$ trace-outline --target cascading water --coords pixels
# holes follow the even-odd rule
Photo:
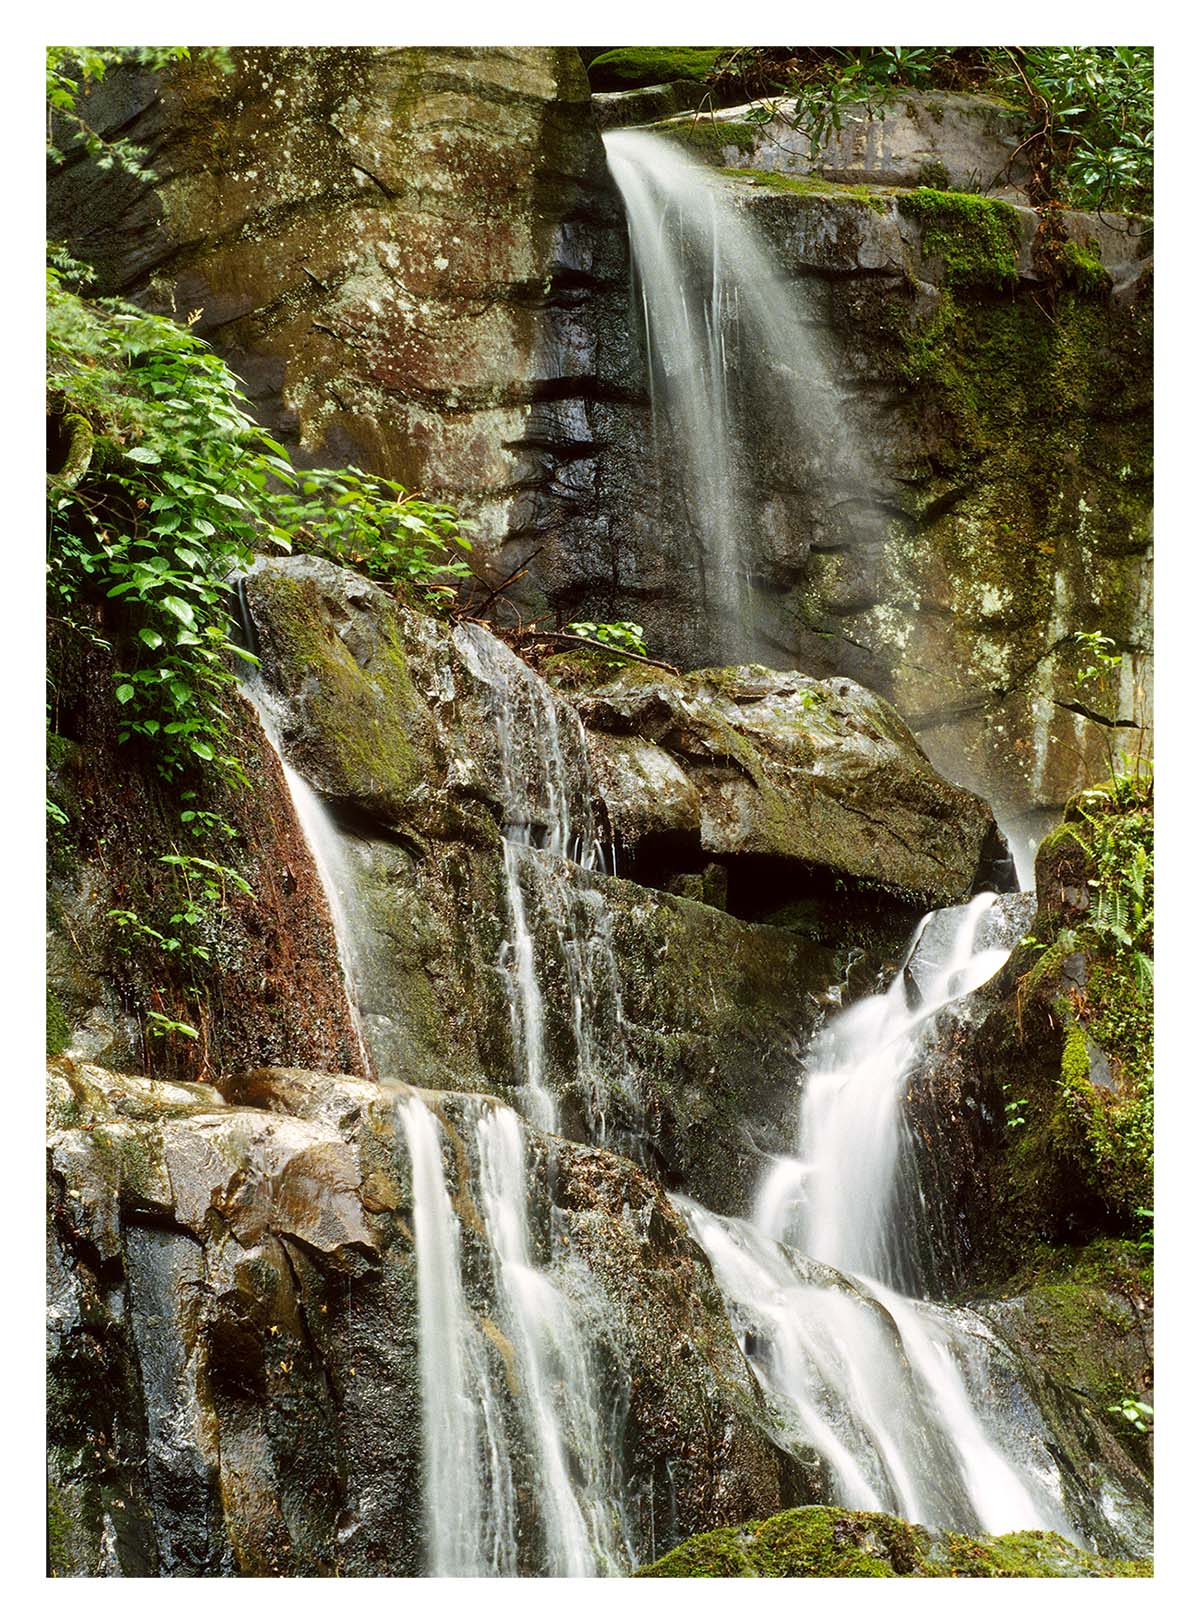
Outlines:
[[[593,1374],[595,1351],[586,1318],[558,1281],[533,1261],[528,1218],[528,1174],[522,1127],[511,1109],[489,1104],[475,1108],[474,1132],[462,1140],[460,1165],[469,1164],[488,1254],[487,1280],[466,1277],[460,1221],[447,1187],[440,1127],[425,1103],[412,1094],[397,1109],[412,1165],[414,1237],[417,1263],[427,1551],[430,1571],[440,1575],[505,1575],[534,1571],[554,1576],[589,1576],[626,1571],[634,1562]],[[518,1516],[517,1478],[533,1489],[532,1507]]]
[[[976,946],[981,923],[997,899],[985,893],[966,906],[923,919],[904,965],[886,992],[860,1001],[832,1020],[810,1047],[803,1088],[798,1158],[781,1158],[763,1185],[753,1223],[716,1217],[688,1200],[677,1203],[711,1262],[746,1353],[776,1407],[780,1443],[794,1449],[806,1442],[821,1454],[830,1472],[833,1498],[856,1508],[887,1510],[933,1526],[992,1532],[1044,1527],[1080,1539],[1063,1507],[1064,1491],[1041,1418],[1032,1407],[1018,1420],[994,1396],[1005,1388],[1006,1352],[978,1315],[905,1296],[913,1271],[910,1238],[897,1219],[897,1174],[904,1131],[903,1094],[908,1077],[943,1008],[981,986],[1007,958],[1007,945]]]
[[[764,1183],[752,1221],[715,1216],[681,1195],[674,1200],[710,1261],[733,1327],[764,1393],[777,1444],[801,1462],[819,1456],[827,1500],[947,1528],[996,1532],[1041,1526],[1081,1539],[1064,1507],[1068,1496],[1041,1417],[1009,1349],[978,1314],[933,1302],[940,1281],[912,1237],[914,1202],[923,1200],[906,1134],[904,1095],[943,1010],[985,982],[1001,964],[1026,918],[988,895],[923,919],[902,969],[885,993],[864,999],[829,1021],[808,1053],[795,1158],[779,1158]],[[530,1231],[530,1163],[521,1121],[509,1108],[479,1099],[460,1107],[452,1128],[409,1091],[396,1116],[411,1161],[428,1571],[439,1574],[601,1574],[628,1571],[643,1554],[631,1533],[618,1472],[620,1430],[605,1383],[619,1367],[599,1296],[584,1264],[551,1240],[552,1265],[538,1262]],[[547,1042],[548,1021],[571,1035],[574,1091],[587,1140],[636,1154],[639,1084],[623,1036],[622,992],[608,904],[594,876],[606,866],[581,721],[506,647],[472,625],[453,633],[468,668],[490,699],[499,762],[509,939],[500,963],[508,981],[520,1102],[534,1128],[557,1129],[556,1089],[573,1084]],[[353,923],[342,900],[354,892],[339,834],[318,798],[284,763],[284,771],[326,886],[354,1006]],[[264,688],[250,692],[276,750],[280,723]],[[610,1114],[619,1097],[625,1143],[610,1132]]]
[[[372,1077],[374,1071],[357,994],[359,980],[355,968],[355,933],[347,909],[354,892],[347,866],[343,840],[325,804],[304,778],[290,766],[281,743],[282,732],[278,701],[256,672],[241,678],[240,688],[257,715],[263,734],[278,760],[298,822],[314,862],[332,922],[346,1002],[357,1043],[362,1076]],[[252,652],[255,640],[252,620],[243,590],[239,584],[238,601],[244,640]]]
[[[572,1034],[577,1088],[589,1129],[598,1143],[606,1143],[606,1104],[613,1086],[621,1089],[636,1116],[629,1068],[623,1056],[623,1015],[612,949],[611,922],[603,896],[584,877],[611,866],[595,819],[596,800],[582,724],[573,708],[559,707],[548,688],[505,646],[475,626],[465,625],[456,632],[459,648],[489,692],[499,752],[504,815],[503,860],[510,933],[503,955],[524,1113],[535,1126],[552,1132],[558,1128],[558,1108],[547,1081],[546,1020],[537,962],[537,924],[551,940],[567,988],[566,1010]]]
[[[721,177],[687,157],[672,140],[635,129],[604,134],[607,161],[625,208],[631,249],[635,306],[643,325],[660,500],[668,524],[687,527],[700,543],[706,601],[720,654],[729,661],[757,657],[758,636],[752,602],[752,537],[764,528],[762,461],[780,449],[789,464],[806,463],[806,484],[830,489],[838,506],[863,493],[864,453],[852,442],[802,289],[787,281]]]

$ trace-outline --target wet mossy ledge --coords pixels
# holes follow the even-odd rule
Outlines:
[[[1058,1248],[1068,1260],[1090,1245],[1126,1248],[1100,1281],[1092,1254],[1087,1278],[1110,1295],[1149,1297],[1154,1195],[1153,1120],[1153,793],[1150,781],[1125,778],[1072,798],[1065,819],[1042,843],[1037,856],[1037,912],[1028,934],[986,993],[965,1068],[983,1091],[994,1126],[975,1224],[978,1289],[1005,1297],[1025,1291],[1034,1261],[1049,1266]]]
[[[700,1534],[643,1569],[636,1576],[648,1578],[737,1577],[795,1578],[818,1577],[1015,1578],[1151,1577],[1150,1561],[1110,1561],[1090,1554],[1055,1533],[1032,1531],[985,1537],[930,1530],[882,1513],[856,1512],[829,1506],[807,1506],[788,1510],[766,1520]]]

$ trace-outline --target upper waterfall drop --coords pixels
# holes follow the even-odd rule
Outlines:
[[[660,501],[664,515],[692,531],[700,545],[699,565],[716,651],[727,662],[759,657],[761,638],[756,622],[753,537],[768,526],[763,515],[773,494],[771,465],[774,447],[785,447],[790,464],[803,456],[809,481],[829,487],[840,503],[865,493],[865,457],[850,431],[823,350],[819,323],[803,287],[787,278],[721,176],[686,156],[672,140],[640,130],[617,130],[603,136],[609,167],[625,208],[630,240],[635,312],[643,331]]]

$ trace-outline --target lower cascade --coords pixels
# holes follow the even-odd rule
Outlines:
[[[531,1260],[526,1207],[527,1177],[521,1122],[510,1109],[485,1105],[476,1116],[474,1142],[461,1147],[475,1177],[453,1203],[444,1177],[441,1133],[428,1107],[415,1096],[401,1103],[398,1113],[413,1167],[413,1216],[418,1269],[421,1394],[425,1425],[425,1485],[429,1572],[442,1575],[501,1575],[529,1571],[531,1545],[537,1570],[566,1577],[616,1573],[629,1566],[632,1556],[591,1367],[593,1354],[586,1322],[560,1285]],[[460,1219],[456,1207],[481,1228],[490,1262],[486,1280],[475,1284],[484,1306],[471,1307],[464,1282]],[[519,1529],[512,1458],[519,1453],[530,1466],[537,1508],[536,1528]]]
[[[1015,1429],[990,1408],[1003,1351],[979,1316],[902,1295],[908,1237],[896,1222],[898,1156],[904,1128],[903,1091],[918,1050],[947,1006],[981,986],[1006,961],[1006,949],[974,945],[995,896],[983,892],[968,906],[923,919],[902,968],[887,991],[854,1004],[824,1027],[808,1057],[801,1113],[799,1159],[781,1161],[764,1183],[753,1221],[720,1219],[687,1200],[679,1204],[713,1268],[752,1364],[777,1403],[781,1440],[810,1440],[831,1470],[833,1500],[857,1509],[891,1511],[913,1522],[993,1533],[1043,1527],[1080,1539],[1065,1513],[1057,1467],[1045,1446],[1046,1422],[1035,1410]]]

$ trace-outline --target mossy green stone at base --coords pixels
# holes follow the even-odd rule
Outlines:
[[[639,1572],[638,1577],[960,1577],[1151,1577],[1150,1561],[1110,1561],[1081,1550],[1056,1533],[1029,1531],[981,1538],[958,1533],[932,1531],[882,1513],[858,1512],[827,1506],[807,1506],[789,1510],[763,1521],[699,1534]]]

